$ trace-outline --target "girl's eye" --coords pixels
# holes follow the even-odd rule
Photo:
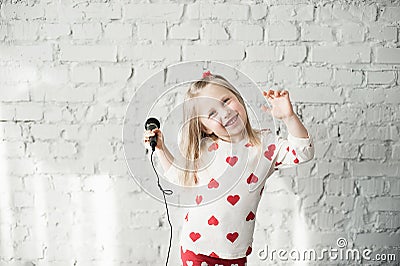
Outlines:
[[[214,116],[216,113],[215,111],[212,111],[210,112],[208,117],[210,118]]]
[[[228,98],[227,98],[223,100],[224,105],[228,103],[230,99]]]

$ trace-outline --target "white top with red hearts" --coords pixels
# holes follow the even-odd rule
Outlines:
[[[207,184],[203,192],[193,196],[193,203],[198,206],[188,209],[183,220],[180,244],[184,250],[189,250],[199,254],[227,259],[240,258],[251,254],[256,213],[266,179],[278,168],[300,164],[311,160],[314,156],[314,149],[311,138],[298,138],[289,134],[287,140],[277,136],[267,130],[262,132],[262,145],[258,148],[249,144],[247,139],[237,143],[229,143],[220,140],[210,145],[208,149],[213,159],[209,161],[207,167],[198,173],[200,184]],[[215,192],[223,188],[223,183],[235,184],[225,193],[221,193],[219,198],[210,202],[206,200],[210,195],[207,190]],[[172,180],[176,179],[176,169],[172,167],[164,174],[167,178]]]

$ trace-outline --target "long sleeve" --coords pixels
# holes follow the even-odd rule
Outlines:
[[[274,168],[282,168],[295,165],[301,164],[309,161],[314,158],[314,146],[312,138],[309,134],[309,138],[299,138],[294,136],[289,133],[287,139],[284,139],[278,136],[278,152],[273,162]]]

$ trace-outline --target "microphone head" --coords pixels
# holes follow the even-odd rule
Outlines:
[[[148,130],[152,130],[156,128],[160,128],[160,124],[159,120],[155,119],[157,118],[151,117],[147,119],[145,123],[145,129]]]

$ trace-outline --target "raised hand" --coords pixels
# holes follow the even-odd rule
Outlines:
[[[295,114],[292,107],[289,96],[289,92],[286,90],[280,91],[282,90],[273,91],[275,90],[268,90],[268,92],[263,91],[263,94],[271,105],[271,108],[270,108],[266,106],[262,106],[263,110],[269,113],[274,117],[278,119],[283,119],[283,120],[287,119],[291,117]]]

